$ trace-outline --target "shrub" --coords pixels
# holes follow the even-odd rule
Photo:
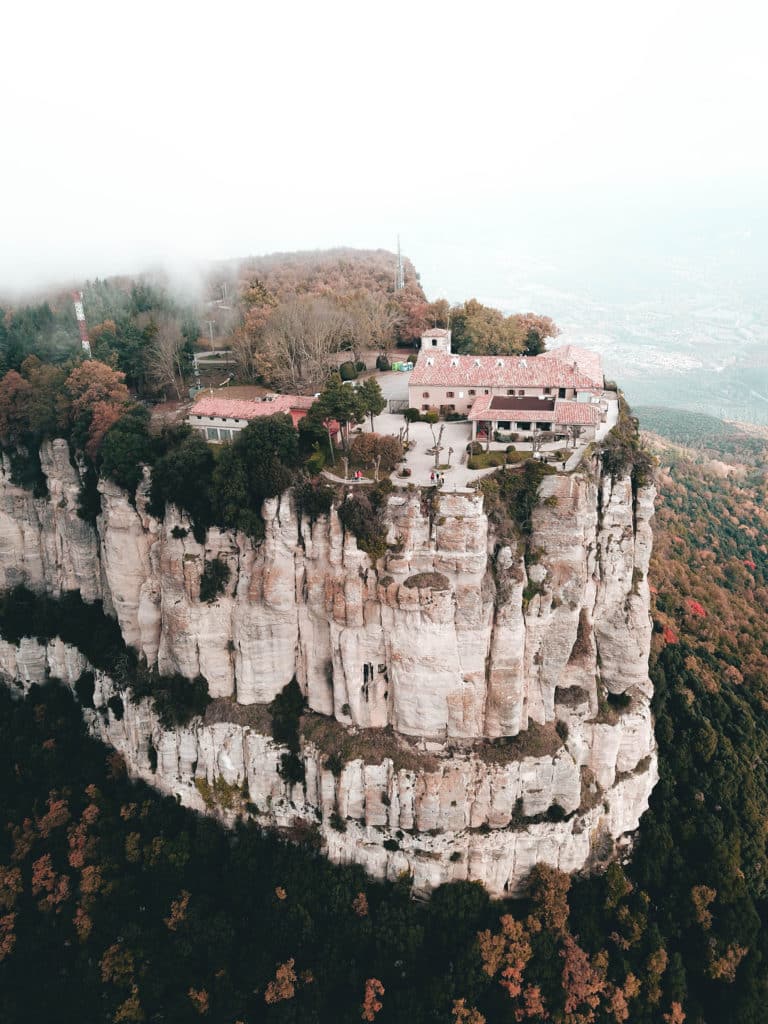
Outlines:
[[[335,810],[330,813],[329,822],[330,826],[336,831],[344,834],[347,830],[347,822],[340,816],[336,810]]]
[[[322,472],[326,463],[326,457],[324,452],[318,449],[308,458],[305,464],[307,472],[314,476]]]
[[[506,458],[505,453],[497,451],[483,451],[479,454],[470,456],[467,462],[468,469],[476,470],[494,467],[498,467],[504,465]]]
[[[404,409],[403,414],[404,417],[409,423],[418,422],[421,420],[421,414],[419,410],[412,407]]]
[[[299,756],[299,722],[305,706],[305,700],[295,676],[269,705],[269,710],[272,715],[273,727],[273,736],[276,741],[288,747],[289,753],[281,756],[280,773],[289,783],[303,782],[305,773],[303,762]]]
[[[231,575],[230,567],[218,556],[214,559],[205,563],[200,582],[200,600],[205,603],[213,603],[220,594],[224,592]]]
[[[355,380],[358,376],[358,372],[356,365],[353,361],[346,361],[341,364],[339,368],[339,375],[342,381],[348,381]]]
[[[367,368],[365,362],[361,360],[357,360],[354,364],[356,371],[359,373],[365,372]]]
[[[391,364],[389,360],[385,354],[380,354],[376,360],[376,368],[380,371],[385,372],[391,370]]]
[[[384,512],[386,495],[391,488],[391,481],[382,481],[382,483],[368,490],[349,495],[339,508],[339,516],[343,526],[356,537],[358,548],[367,553],[374,562],[386,553],[386,526],[384,520]],[[389,483],[389,488],[382,485]]]
[[[400,845],[397,840],[392,839],[388,839],[383,842],[383,848],[390,852],[394,852],[400,850]]]
[[[556,730],[558,735],[564,744],[567,741],[569,733],[569,728],[567,722],[559,719],[556,723]]]
[[[312,521],[321,515],[328,514],[332,506],[334,498],[334,489],[328,485],[318,482],[305,481],[296,488],[295,495],[297,506],[299,513],[309,516]]]
[[[117,721],[122,721],[124,714],[124,706],[122,698],[118,695],[114,695],[108,699],[107,706],[112,712]]]
[[[361,433],[354,438],[350,450],[353,459],[361,465],[374,466],[376,458],[381,457],[380,467],[383,472],[390,473],[403,458],[403,448],[401,443],[396,437],[386,436],[375,433]]]
[[[81,705],[86,708],[94,708],[94,701],[95,681],[93,672],[86,671],[82,673],[75,682],[74,687],[77,697]]]

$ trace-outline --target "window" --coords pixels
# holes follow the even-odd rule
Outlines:
[[[488,395],[490,392],[490,390],[488,389],[484,389],[483,393],[486,395]]]
[[[474,389],[469,389],[468,391],[468,395],[471,396],[475,396],[476,394],[476,390]]]
[[[519,389],[518,391],[518,395],[521,396],[525,396],[525,390],[523,389]]]
[[[436,347],[438,343],[437,340],[438,339],[432,339],[432,347]]]
[[[428,404],[424,404],[421,406],[421,410],[423,411],[427,411],[429,410],[429,406]]]
[[[507,389],[507,395],[514,395],[515,393],[514,389]]]
[[[423,392],[422,394],[422,398],[428,398],[430,397],[430,393],[428,392]]]
[[[566,397],[566,389],[561,387],[560,389],[559,387],[559,396],[561,399]]]
[[[454,396],[454,392],[452,391],[447,391],[446,393],[446,397],[449,398],[453,398]]]
[[[225,441],[232,441],[232,431],[229,429],[225,429],[221,428],[219,432],[220,440]]]
[[[518,422],[518,429],[522,431],[531,431],[531,422]]]
[[[550,395],[552,391],[551,387],[546,387],[543,389],[545,395]]]
[[[219,436],[219,432],[217,428],[210,428],[210,427],[206,429],[207,440],[214,441],[218,440]]]

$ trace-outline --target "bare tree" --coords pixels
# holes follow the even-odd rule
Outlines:
[[[147,366],[149,379],[157,388],[166,391],[170,388],[174,390],[178,399],[182,397],[182,387],[184,382],[185,342],[178,321],[169,316],[151,317],[147,325],[152,336],[148,348]]]
[[[555,437],[554,433],[550,431],[543,431],[534,425],[533,432],[531,437],[532,449],[533,454],[543,449],[544,444],[552,442]]]
[[[347,320],[346,315],[327,301],[308,296],[298,296],[278,306],[265,328],[262,345],[254,358],[260,372],[266,377],[285,389],[310,388],[319,389],[337,364],[337,355],[344,339]]]
[[[573,442],[572,446],[575,450],[578,440],[582,434],[584,429],[582,425],[576,424],[569,424],[568,431]]]
[[[380,293],[364,292],[355,297],[349,307],[350,327],[356,349],[375,349],[386,355],[394,344],[395,330],[403,315],[390,297]]]

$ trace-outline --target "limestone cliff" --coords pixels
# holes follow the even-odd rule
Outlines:
[[[375,567],[343,528],[335,511],[314,521],[298,515],[290,493],[265,504],[266,539],[258,546],[244,536],[211,529],[203,546],[194,540],[187,519],[171,508],[162,523],[148,514],[145,483],[134,498],[102,481],[102,512],[95,532],[76,516],[78,478],[64,443],[56,440],[42,451],[50,497],[39,500],[0,477],[0,586],[21,582],[54,593],[79,588],[86,600],[101,598],[118,619],[124,638],[164,673],[203,674],[216,701],[205,719],[172,731],[162,729],[148,701],[125,702],[121,721],[106,706],[115,684],[98,672],[94,710],[84,711],[94,732],[122,752],[131,770],[195,807],[214,810],[227,820],[242,812],[283,828],[316,823],[331,859],[359,861],[377,876],[410,870],[420,890],[456,878],[479,878],[495,893],[516,892],[537,859],[571,870],[589,867],[613,853],[617,839],[636,828],[657,776],[647,670],[651,631],[647,574],[651,545],[652,487],[633,494],[630,480],[601,477],[594,462],[575,473],[544,477],[533,517],[527,558],[520,544],[497,534],[484,512],[482,495],[468,491],[431,497],[417,489],[395,491],[388,500],[388,552]],[[311,708],[301,747],[306,782],[290,785],[279,772],[282,750],[268,734],[261,711],[295,675]],[[52,675],[72,684],[84,667],[80,654],[58,641],[44,645],[24,640],[18,648],[0,645],[0,672],[22,684]],[[203,564],[217,556],[232,570],[226,592],[210,605],[198,600]],[[358,741],[345,763],[329,755],[347,734]],[[336,738],[312,725],[338,721]],[[389,746],[368,742],[385,735]]]

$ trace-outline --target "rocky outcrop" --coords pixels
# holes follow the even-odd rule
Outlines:
[[[331,769],[328,758],[310,739],[301,741],[305,782],[289,784],[279,772],[286,749],[257,727],[209,716],[173,730],[163,729],[147,698],[134,704],[105,673],[94,670],[94,707],[83,710],[92,734],[122,753],[130,772],[198,811],[215,813],[227,823],[249,815],[276,828],[317,831],[330,858],[339,863],[359,863],[374,875],[395,879],[404,871],[412,875],[415,889],[425,892],[445,882],[462,879],[481,880],[494,895],[518,895],[533,865],[541,860],[568,872],[597,866],[612,854],[615,841],[637,826],[657,777],[655,758],[644,753],[646,764],[635,757],[654,748],[648,707],[632,709],[629,722],[590,725],[569,733],[567,742],[549,754],[522,755],[505,763],[491,763],[468,751],[425,756],[421,767],[411,751],[409,768],[399,767],[392,757],[371,764],[358,757]],[[78,651],[58,639],[45,644],[25,639],[17,647],[0,640],[0,675],[23,690],[54,676],[72,688],[89,665]]]
[[[170,507],[162,523],[147,512],[147,480],[132,497],[108,482],[100,482],[102,511],[95,531],[77,515],[78,474],[62,441],[42,450],[50,497],[40,500],[10,483],[7,465],[0,480],[0,581],[5,588],[19,582],[56,594],[78,588],[86,600],[101,599],[119,622],[124,639],[163,674],[204,675],[212,697],[256,712],[296,677],[313,713],[332,717],[351,730],[391,728],[408,755],[408,768],[396,767],[397,757],[356,757],[332,773],[327,753],[303,741],[304,785],[289,785],[280,774],[281,750],[263,729],[239,721],[193,721],[187,729],[163,730],[148,703],[126,703],[121,722],[105,706],[115,684],[97,672],[96,710],[86,712],[92,731],[120,750],[131,770],[198,809],[216,810],[226,821],[243,812],[280,827],[317,825],[330,858],[361,862],[374,874],[391,876],[408,869],[423,890],[452,878],[480,878],[494,893],[515,892],[537,858],[570,870],[589,867],[636,827],[657,777],[647,669],[651,630],[647,576],[651,545],[652,487],[633,493],[630,480],[601,477],[594,462],[575,472],[544,477],[527,547],[490,525],[480,493],[396,490],[389,496],[387,553],[375,566],[333,512],[313,520],[298,515],[290,493],[264,504],[265,538],[258,546],[244,535],[210,529],[203,545],[194,540],[187,517]],[[0,669],[9,681],[39,680],[46,672],[71,683],[84,668],[72,648],[23,640],[18,649],[0,644]],[[231,570],[225,591],[208,605],[198,598],[205,564],[217,558]],[[545,754],[533,741],[548,736]]]

